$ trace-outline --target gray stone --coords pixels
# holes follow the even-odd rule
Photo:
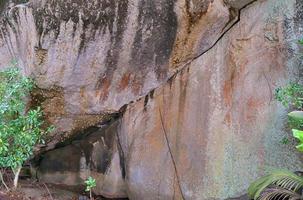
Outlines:
[[[117,134],[117,129],[119,125],[119,120],[105,128],[92,127],[86,131],[87,136],[82,139],[75,139],[72,144],[57,148],[44,154],[38,164],[38,170],[37,175],[39,180],[45,182],[57,185],[62,185],[79,190],[84,190],[84,182],[90,175],[96,180],[97,186],[92,190],[96,195],[100,195],[111,198],[122,198],[127,197],[125,183],[123,179],[124,174],[123,170],[124,166],[121,166],[120,154],[118,144]]]
[[[279,142],[284,135],[286,111],[274,101],[273,94],[275,87],[282,85],[302,74],[295,56],[301,50],[295,42],[302,34],[302,0],[264,0],[260,1],[232,0],[119,0],[31,0],[27,3],[8,1],[7,5],[0,4],[2,15],[0,27],[0,68],[6,67],[13,58],[17,59],[23,72],[36,80],[38,89],[32,93],[31,106],[41,105],[48,121],[56,126],[56,130],[48,136],[47,146],[38,166],[38,176],[40,180],[59,185],[83,189],[83,182],[90,175],[97,179],[97,186],[93,193],[110,197],[128,197],[135,200],[174,199],[226,199],[244,194],[251,181],[264,174],[266,167],[285,168],[296,170],[302,166],[300,158],[291,145],[285,146]],[[116,119],[115,123],[107,125],[111,119]]]
[[[242,8],[246,5],[247,5],[252,2],[257,1],[255,0],[224,0],[224,2],[225,2],[232,7],[237,9],[241,9]]]
[[[40,98],[35,103],[41,105],[46,114],[48,121],[57,127],[55,132],[51,135],[52,141],[49,145],[49,149],[53,148],[55,144],[75,133],[106,119],[108,115],[119,111],[122,106],[143,96],[153,89],[158,87],[162,84],[178,69],[182,68],[183,64],[208,48],[223,34],[223,29],[229,21],[230,15],[228,8],[219,0],[212,1],[166,0],[149,1],[145,0],[129,0],[111,1],[87,0],[83,1],[73,0],[31,0],[26,4],[13,4],[2,13],[4,14],[0,27],[0,68],[7,67],[12,59],[16,59],[26,75],[32,76],[40,89],[36,92]],[[184,11],[183,7],[188,7]]]

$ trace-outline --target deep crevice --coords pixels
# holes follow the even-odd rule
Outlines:
[[[118,149],[120,160],[120,166],[123,180],[124,178],[125,180],[126,174],[125,158],[125,155],[122,145],[121,141],[118,130],[116,133],[117,139]]]

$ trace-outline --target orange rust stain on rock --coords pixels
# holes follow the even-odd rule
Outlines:
[[[232,117],[231,116],[231,112],[230,111],[225,115],[224,120],[224,121],[227,125],[231,125]]]
[[[81,110],[83,110],[85,112],[88,108],[89,107],[88,103],[88,99],[85,93],[85,88],[83,85],[80,89],[80,95],[81,101],[80,99],[81,105]]]
[[[257,99],[253,97],[251,98],[247,101],[247,107],[250,109],[255,109],[260,107],[264,105],[264,103],[261,99]]]
[[[264,106],[264,101],[260,100],[262,99],[258,99],[256,98],[252,97],[248,99],[246,103],[245,109],[244,113],[245,111],[245,119],[249,121],[252,121],[256,119],[257,115],[257,111],[263,106]]]
[[[178,68],[180,64],[189,60],[192,59],[193,53],[196,45],[201,36],[201,30],[205,24],[203,21],[203,16],[207,14],[207,11],[213,0],[207,0],[203,1],[195,0],[185,0],[185,6],[183,18],[181,21],[182,23],[182,28],[184,25],[184,31],[179,32],[175,42],[173,51],[171,55],[170,64],[170,68],[174,69]]]
[[[135,76],[134,81],[132,83],[131,87],[132,91],[135,95],[139,94],[142,89],[143,83],[142,78],[141,78],[137,76]]]
[[[130,80],[131,74],[128,72],[124,74],[118,86],[118,92],[120,92],[124,90],[128,87]]]
[[[229,81],[225,81],[223,88],[223,99],[225,104],[229,106],[232,104],[232,91],[233,93],[232,84],[230,80]]]
[[[223,100],[226,106],[231,107],[232,103],[232,98],[233,94],[232,94],[233,92],[232,83],[229,79],[229,81],[225,81],[223,88]],[[224,119],[224,123],[225,121],[229,126],[231,123],[231,113],[230,108]]]
[[[109,80],[105,77],[103,78],[98,82],[97,86],[97,90],[100,90],[100,92],[97,92],[97,94],[99,97],[99,99],[104,101],[105,100],[108,98],[109,90],[109,88],[111,84],[110,80]]]
[[[162,149],[165,147],[165,144],[161,136],[160,138],[159,135],[148,135],[146,138],[146,139],[149,143],[150,148],[153,149],[157,149],[155,150]],[[161,132],[158,134],[162,134]]]
[[[239,80],[238,79],[238,75],[239,75],[236,70],[236,66],[237,68],[235,57],[232,51],[230,51],[227,56],[227,61],[226,59],[227,67],[224,73],[227,76],[223,86],[223,101],[224,103],[227,107],[229,111],[228,112],[225,117],[224,121],[229,125],[231,124],[232,115],[231,110],[233,102],[233,97],[235,81]]]

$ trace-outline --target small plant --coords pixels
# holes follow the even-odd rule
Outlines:
[[[303,85],[296,83],[290,83],[285,87],[281,88],[281,87],[276,89],[275,94],[275,98],[279,101],[286,107],[294,107],[301,110],[303,105]]]
[[[285,145],[289,143],[289,139],[287,137],[283,137],[281,141],[281,143]]]
[[[40,108],[32,109],[27,109],[26,99],[34,86],[33,80],[23,76],[17,68],[11,68],[0,72],[0,170],[1,168],[0,179],[3,185],[9,190],[3,178],[2,171],[4,169],[11,169],[14,174],[14,180],[13,185],[15,189],[18,184],[18,180],[20,171],[24,162],[29,159],[33,152],[34,147],[37,143],[42,142],[42,135],[52,130],[50,128],[45,131],[45,130],[41,128],[43,124],[42,116],[42,112]]]
[[[84,190],[90,193],[90,198],[91,200],[93,199],[92,196],[92,190],[95,186],[96,188],[96,180],[94,178],[90,177],[85,181],[86,189]]]

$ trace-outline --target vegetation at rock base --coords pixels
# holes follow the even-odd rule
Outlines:
[[[276,89],[275,94],[276,99],[282,103],[285,107],[296,110],[302,110],[303,106],[303,85],[296,83],[291,83],[286,86],[282,88],[281,87]],[[294,115],[295,111],[288,114],[289,118],[289,124],[291,128],[302,129],[303,129],[303,120],[302,120]]]
[[[28,108],[26,101],[30,92],[34,86],[33,80],[22,75],[19,69],[13,67],[0,72],[0,170],[1,168],[0,178],[3,185],[4,185],[8,191],[9,189],[3,178],[3,172],[8,169],[12,170],[14,174],[14,188],[17,188],[19,174],[23,164],[27,160],[31,157],[35,145],[40,142],[43,142],[42,136],[48,132],[51,131],[52,127],[47,128],[47,131],[41,127],[44,123],[42,119],[42,112],[40,108],[30,109]]]
[[[284,170],[276,170],[270,174],[263,177],[257,180],[251,184],[248,190],[248,194],[251,199],[262,199],[266,200],[271,199],[302,199],[303,179],[303,175],[299,172],[292,172]],[[302,109],[303,103],[303,85],[296,83],[291,83],[286,86],[282,88],[278,88],[276,91],[276,99],[282,103],[285,107],[289,107],[296,110],[291,112],[288,114],[289,122],[290,126],[292,127],[293,137],[297,138],[299,142],[296,147],[298,151],[303,152],[303,113]]]
[[[94,199],[92,197],[92,190],[95,186],[96,188],[96,180],[94,178],[90,177],[85,181],[86,189],[84,190],[90,193],[90,199]]]
[[[286,107],[294,107],[298,109],[302,109],[303,103],[303,85],[296,83],[292,82],[286,86],[282,88],[282,87],[276,89],[275,94],[275,98],[279,101]]]

